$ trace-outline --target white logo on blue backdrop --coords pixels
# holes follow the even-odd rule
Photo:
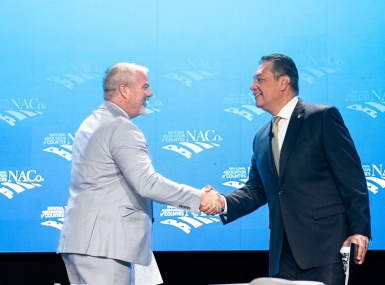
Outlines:
[[[348,94],[345,101],[356,102],[355,104],[348,105],[347,108],[357,111],[362,112],[368,115],[373,118],[377,117],[379,113],[385,113],[385,93],[382,94],[381,90],[355,90]]]
[[[56,228],[54,229],[62,230],[64,219],[65,209],[66,211],[67,206],[49,206],[44,210],[42,211],[41,215],[41,219],[48,219],[40,223],[42,226],[46,226]]]
[[[0,171],[0,180],[1,184],[0,193],[9,199],[13,199],[15,194],[21,194],[27,190],[31,190],[42,186],[39,184],[45,180],[41,175],[37,174],[36,170],[21,171],[17,170],[15,171]]]
[[[342,71],[341,66],[343,65],[343,61],[335,55],[330,55],[318,57],[310,55],[305,56],[309,61],[310,65],[298,67],[299,77],[311,84],[317,79],[321,78],[327,75],[327,74],[331,74],[337,72]]]
[[[255,107],[255,98],[253,94],[251,93],[247,93],[249,94],[230,94],[224,98],[224,102],[222,103],[225,105],[233,105],[232,107],[224,109],[225,112],[228,112],[234,114],[239,115],[243,117],[249,121],[252,121],[255,114],[258,116],[266,112],[260,108]]]
[[[147,105],[146,110],[147,108],[147,114],[151,114],[156,112],[160,112],[162,110],[159,108],[163,105],[162,101],[158,100],[155,95],[154,95],[151,99],[147,101]]]
[[[214,223],[220,222],[219,218],[215,216],[208,216],[200,211],[198,214],[190,213],[172,206],[167,205],[167,208],[161,210],[160,217],[167,217],[169,218],[160,222],[161,224],[175,227],[181,230],[186,234],[190,234],[193,229],[197,228]]]
[[[248,179],[249,175],[250,167],[244,167],[239,166],[235,167],[230,167],[222,172],[222,180],[226,180],[221,184],[224,186],[235,188],[237,189],[243,186],[244,186]]]
[[[67,160],[67,161],[71,161],[72,159],[72,145],[74,138],[75,135],[70,133],[50,133],[49,136],[45,136],[43,143],[46,146],[50,146],[45,148],[44,147],[43,151],[57,155]]]
[[[191,87],[194,83],[202,80],[207,79],[213,76],[219,75],[218,69],[220,68],[220,64],[214,61],[209,59],[205,60],[200,60],[196,62],[188,58],[187,62],[186,69],[176,72],[171,72],[163,76],[164,77],[170,79],[175,80],[187,86],[187,87]]]
[[[93,63],[76,63],[70,62],[71,71],[57,75],[51,76],[45,79],[47,80],[61,85],[65,87],[70,90],[73,90],[77,86],[84,83],[97,78],[101,78],[101,74],[103,70],[97,64]]]
[[[197,154],[209,149],[220,147],[219,142],[224,141],[220,135],[216,134],[214,130],[211,129],[206,131],[198,130],[188,131],[168,131],[162,138],[162,142],[167,143],[171,143],[173,144],[168,144],[162,147],[162,149],[174,152],[179,154],[190,160],[193,154]]]
[[[47,107],[44,104],[40,102],[38,98],[23,99],[17,98],[19,99],[10,99],[12,100],[4,99],[0,100],[0,119],[7,123],[11,126],[15,126],[17,122],[33,117],[37,115],[41,115],[44,113],[41,111]]]
[[[362,165],[362,167],[364,171],[366,177],[368,190],[372,192],[374,194],[376,194],[380,191],[377,189],[381,188],[384,189],[385,187],[385,170],[383,170],[383,166],[382,164],[378,165],[372,164],[370,165]]]

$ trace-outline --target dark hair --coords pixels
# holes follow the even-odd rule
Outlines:
[[[290,79],[290,85],[293,91],[298,95],[299,91],[298,80],[299,80],[298,71],[294,62],[291,58],[285,55],[276,53],[275,54],[271,54],[266,56],[263,56],[258,64],[262,64],[264,62],[272,62],[273,64],[271,71],[274,75],[274,77],[276,80],[280,77],[284,75],[287,75]]]

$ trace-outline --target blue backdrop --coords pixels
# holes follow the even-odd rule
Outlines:
[[[271,118],[268,113],[256,108],[250,87],[261,56],[276,52],[287,54],[295,60],[300,73],[300,97],[308,102],[332,104],[339,108],[356,144],[368,184],[372,217],[373,238],[370,249],[385,249],[385,209],[385,149],[382,145],[384,141],[385,109],[385,1],[379,0],[367,2],[340,0],[239,0],[235,1],[119,0],[108,1],[92,0],[53,0],[17,1],[1,0],[0,5],[0,131],[0,252],[50,252],[56,250],[67,201],[73,139],[80,123],[102,103],[102,77],[109,66],[122,61],[139,63],[150,68],[149,77],[154,95],[149,103],[150,114],[133,119],[146,135],[155,169],[168,178],[200,188],[210,183],[222,193],[231,192],[247,180],[252,150],[251,146],[254,133]],[[153,249],[159,251],[192,250],[264,250],[268,248],[268,220],[266,207],[223,227],[218,216],[208,217],[201,213],[196,215],[165,205],[155,204],[154,242]]]

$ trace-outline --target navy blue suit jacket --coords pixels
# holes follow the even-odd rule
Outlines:
[[[268,202],[269,210],[270,234],[269,272],[271,277],[278,272],[284,229],[294,256],[299,266],[304,269],[340,262],[341,258],[339,251],[343,243],[350,235],[361,234],[371,238],[369,203],[366,181],[362,168],[361,162],[349,133],[338,110],[332,106],[306,103],[299,99],[291,117],[281,150],[279,178],[276,172],[272,155],[269,135],[271,123],[266,124],[255,136],[254,140],[249,179],[245,186],[225,196],[227,203],[227,214],[222,216],[222,221],[226,224],[252,212]]]

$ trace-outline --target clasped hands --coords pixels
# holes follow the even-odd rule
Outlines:
[[[223,211],[225,206],[225,204],[224,197],[219,194],[212,186],[208,185],[206,187],[202,189],[202,197],[200,207],[200,211],[201,211],[208,215],[214,215],[219,213]]]

